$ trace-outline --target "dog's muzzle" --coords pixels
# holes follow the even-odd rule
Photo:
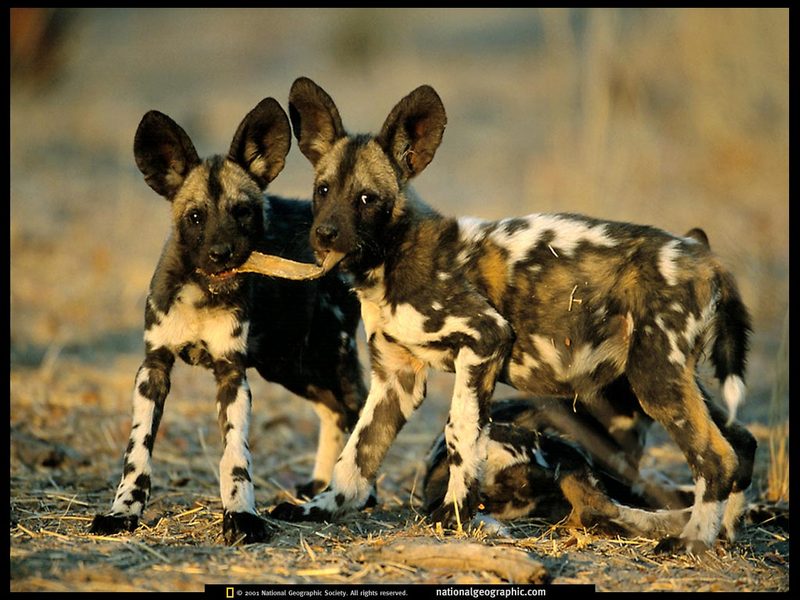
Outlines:
[[[239,286],[241,282],[240,272],[236,269],[230,269],[213,273],[210,273],[201,269],[196,270],[205,279],[208,288],[211,293],[216,294],[235,291]]]

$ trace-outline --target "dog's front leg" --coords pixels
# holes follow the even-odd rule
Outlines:
[[[164,404],[170,388],[170,374],[174,361],[174,356],[168,348],[160,347],[156,349],[148,349],[144,361],[137,372],[132,399],[132,427],[124,457],[122,475],[110,513],[95,516],[90,529],[91,533],[108,534],[135,530],[149,498],[151,486],[151,460],[154,442],[163,412]]]
[[[427,375],[426,365],[411,355],[408,351],[396,344],[388,341],[379,332],[371,336],[370,345],[372,368],[370,390],[364,407],[355,428],[335,465],[329,489],[316,496],[306,504],[300,505],[281,503],[272,511],[271,516],[280,519],[294,521],[304,520],[330,521],[341,515],[364,507],[369,499],[373,481],[387,452],[403,425],[424,399]]]
[[[253,543],[267,541],[272,535],[263,519],[256,514],[254,491],[251,474],[251,458],[248,441],[251,412],[251,394],[247,380],[243,355],[237,353],[232,357],[226,357],[213,362],[213,372],[218,385],[217,400],[218,417],[224,451],[220,463],[220,490],[223,509],[223,536],[227,544],[233,544],[238,541]]]
[[[491,309],[485,309],[480,313],[484,318],[474,317],[474,330],[480,333],[468,344],[458,349],[454,363],[456,376],[453,396],[445,434],[449,466],[449,478],[447,491],[441,505],[432,512],[431,520],[460,530],[463,523],[469,523],[476,511],[480,500],[480,482],[487,454],[489,436],[488,428],[491,398],[500,372],[513,339],[511,329],[501,316]]]
[[[487,454],[489,413],[489,406],[499,367],[496,360],[481,360],[470,348],[463,348],[459,353],[456,363],[456,374],[454,392],[445,433],[449,467],[449,478],[447,490],[442,504],[431,513],[431,520],[435,523],[439,522],[446,526],[461,529],[462,524],[470,522],[480,501],[480,479]]]

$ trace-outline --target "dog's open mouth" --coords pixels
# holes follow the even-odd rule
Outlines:
[[[344,258],[344,254],[331,251],[324,258],[321,265],[299,262],[272,255],[268,255],[254,251],[243,264],[236,268],[213,274],[203,273],[213,281],[221,282],[234,276],[238,273],[248,272],[291,280],[309,280],[319,278],[330,271]]]

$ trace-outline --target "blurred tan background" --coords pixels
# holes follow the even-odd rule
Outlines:
[[[202,156],[226,151],[239,120],[263,97],[275,96],[285,108],[290,85],[298,75],[310,76],[333,96],[349,131],[377,131],[395,102],[423,82],[436,87],[448,111],[448,129],[435,159],[413,184],[424,199],[445,213],[495,218],[532,212],[565,211],[652,224],[679,234],[697,225],[707,231],[713,247],[737,277],[756,324],[749,379],[751,392],[742,418],[763,421],[776,380],[776,357],[788,316],[789,262],[788,160],[789,138],[788,9],[402,9],[86,9],[36,13],[12,11],[11,144],[11,317],[12,425],[25,422],[42,436],[66,425],[69,414],[91,414],[88,429],[97,429],[102,451],[116,462],[126,439],[129,393],[142,350],[141,331],[148,282],[170,224],[169,205],[148,188],[133,163],[132,138],[142,114],[154,108],[170,115],[188,131]],[[294,144],[285,169],[269,189],[276,194],[305,198],[311,191],[312,169]],[[182,397],[201,390],[210,400],[202,409],[213,431],[213,391],[205,378]],[[446,410],[448,388],[432,387],[436,411]],[[78,432],[72,443],[93,447]]]
[[[736,274],[756,323],[752,387],[771,386],[771,354],[776,350],[788,304],[788,164],[789,142],[788,10],[426,9],[112,9],[60,11],[35,15],[12,10],[11,145],[11,366],[39,364],[52,344],[95,360],[138,349],[145,291],[169,223],[169,206],[146,186],[135,167],[132,154],[133,135],[141,115],[153,107],[167,113],[187,129],[202,155],[226,151],[239,120],[264,96],[274,96],[285,106],[290,84],[299,74],[313,78],[333,96],[350,131],[377,131],[396,100],[423,82],[433,85],[442,97],[450,119],[444,141],[434,161],[414,184],[425,199],[443,212],[493,218],[539,211],[568,211],[651,224],[679,233],[699,225],[706,230],[715,249]],[[304,198],[311,190],[311,168],[294,145],[285,170],[269,189],[274,193]],[[36,26],[45,35],[34,45]]]

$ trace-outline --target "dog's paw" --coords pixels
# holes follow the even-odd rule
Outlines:
[[[695,556],[700,556],[710,549],[707,543],[700,540],[691,539],[674,536],[670,536],[662,539],[655,547],[654,552],[664,554],[679,554],[683,552]]]
[[[298,505],[286,502],[282,502],[275,507],[270,513],[270,517],[280,520],[294,522],[305,521],[330,522],[334,521],[332,513],[328,511],[315,507],[308,508],[304,505]]]
[[[265,542],[269,541],[272,537],[274,533],[265,521],[257,515],[245,512],[225,512],[223,516],[223,538],[228,545],[232,545],[238,542],[246,544]]]
[[[89,532],[93,534],[104,535],[116,534],[125,531],[132,532],[138,527],[138,516],[134,515],[105,515],[98,514],[94,518],[90,527]]]
[[[466,503],[457,510],[453,503],[448,502],[442,504],[431,512],[430,520],[434,523],[441,523],[443,528],[458,529],[462,529],[470,524],[476,513],[474,506],[470,511],[470,506]]]
[[[362,510],[365,509],[372,508],[378,505],[377,490],[373,487],[370,492],[365,502],[361,508]]]
[[[304,484],[300,484],[296,486],[296,494],[298,498],[305,498],[309,500],[321,492],[327,487],[326,483],[320,480],[315,479]]]
[[[457,511],[454,503],[450,502],[443,502],[434,509],[430,511],[430,518],[433,523],[441,523],[443,527],[458,529],[467,526],[478,512],[478,508],[481,504],[481,499],[477,482],[473,482],[466,495],[462,500]]]

